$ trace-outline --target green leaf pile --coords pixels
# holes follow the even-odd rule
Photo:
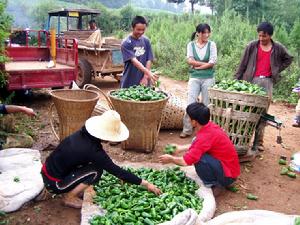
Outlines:
[[[111,92],[111,95],[115,97],[123,100],[142,101],[155,101],[164,99],[167,97],[165,93],[158,91],[156,91],[152,88],[141,85],[135,86],[136,85],[133,86],[128,88],[124,88]]]
[[[156,170],[149,168],[134,169],[130,168],[126,169],[156,185],[162,190],[163,194],[159,196],[147,191],[143,186],[131,185],[127,183],[123,184],[115,177],[107,173],[103,175],[99,184],[94,187],[96,194],[94,198],[94,202],[104,208],[108,212],[103,216],[96,216],[90,220],[90,225],[120,225],[124,224],[129,225],[141,225],[145,224],[152,225],[164,222],[172,219],[174,216],[188,208],[193,208],[199,213],[202,208],[202,201],[204,200],[198,197],[195,192],[199,187],[196,182],[186,177],[183,171],[182,172],[178,167],[161,170]]]
[[[212,87],[214,88],[229,91],[233,91],[243,93],[247,93],[259,95],[266,95],[266,91],[261,87],[255,84],[253,84],[243,80],[223,80],[217,84]]]

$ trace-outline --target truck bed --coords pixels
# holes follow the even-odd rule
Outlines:
[[[9,72],[22,71],[30,71],[35,70],[33,71],[40,70],[65,70],[71,69],[75,68],[70,66],[57,63],[56,62],[56,67],[50,68],[47,67],[47,66],[49,62],[37,61],[18,61],[16,62],[6,62],[5,65],[5,69],[9,74]]]

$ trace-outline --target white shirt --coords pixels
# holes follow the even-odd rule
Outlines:
[[[215,42],[211,41],[210,42],[210,57],[208,63],[215,64],[216,64],[217,60],[217,48]],[[207,50],[208,44],[208,42],[201,48],[197,46],[198,45],[194,42],[195,43],[195,47],[196,51],[197,54],[201,61],[202,60],[203,60],[205,56]],[[192,45],[193,41],[192,41],[188,43],[187,48],[187,58],[194,58],[193,52],[193,48]]]

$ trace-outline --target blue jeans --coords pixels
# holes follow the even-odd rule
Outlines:
[[[198,97],[201,93],[201,99],[203,104],[208,105],[209,103],[208,88],[214,85],[215,83],[215,79],[213,78],[205,78],[207,79],[201,78],[190,78],[188,84],[188,98],[187,103],[188,105],[192,103],[197,102]],[[193,128],[191,124],[189,116],[188,116],[186,112],[183,119],[183,133],[190,135],[192,134],[193,130]]]
[[[225,177],[223,169],[221,164],[220,161],[208,154],[204,154],[199,161],[195,164],[194,165],[197,173],[200,178],[203,182],[205,186],[209,187],[218,186],[224,187],[228,186],[233,183],[235,179],[229,177]]]

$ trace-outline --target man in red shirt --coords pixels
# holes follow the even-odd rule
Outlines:
[[[245,80],[252,83],[256,84],[264,88],[271,100],[272,96],[273,86],[276,83],[280,80],[280,73],[285,69],[292,63],[293,57],[289,54],[284,46],[278,42],[272,40],[273,31],[273,27],[271,23],[267,22],[262,22],[257,28],[258,36],[258,40],[253,41],[248,44],[245,50],[241,60],[240,64],[236,73],[235,78],[239,80]],[[264,129],[266,125],[264,122],[261,122],[258,127],[256,131],[255,138],[253,146],[253,150],[264,150],[263,143],[263,139]]]
[[[159,157],[159,161],[164,164],[169,163],[173,163],[181,166],[194,165],[197,173],[200,178],[206,186],[211,187],[217,186],[218,187],[226,187],[232,184],[240,174],[240,167],[237,153],[232,143],[227,135],[220,127],[209,120],[210,116],[210,110],[202,103],[195,102],[189,105],[186,110],[191,122],[197,133],[195,138],[189,148],[186,146],[178,146],[176,153],[188,149],[182,157],[178,157],[166,154]]]

